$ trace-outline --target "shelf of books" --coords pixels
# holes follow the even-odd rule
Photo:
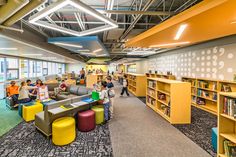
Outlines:
[[[142,74],[128,73],[126,73],[128,81],[128,89],[130,92],[136,96],[140,97],[145,96],[146,96],[146,75]]]
[[[86,76],[86,87],[89,88],[93,88],[93,85],[106,79],[107,74],[90,74]]]
[[[227,92],[236,91],[236,82],[224,81],[214,80],[198,78],[184,77],[182,79],[183,82],[190,82],[191,84],[191,92],[192,106],[194,106],[201,109],[211,113],[217,115],[217,94],[220,92]]]
[[[219,94],[218,107],[219,105],[218,112],[218,149],[217,156],[220,157],[235,157],[236,155],[236,92],[230,92],[232,93],[226,92],[220,92]]]
[[[163,74],[151,73],[146,73],[146,76],[149,78],[162,78],[167,79],[174,80],[177,78],[173,75],[167,75]]]
[[[190,100],[191,92],[191,85],[190,83],[173,80],[166,79],[160,78],[147,78],[147,86],[146,101],[146,105],[172,124],[187,124],[191,123],[191,98]]]

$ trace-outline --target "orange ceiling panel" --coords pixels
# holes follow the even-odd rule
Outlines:
[[[156,26],[141,34],[126,42],[126,47],[149,47],[153,45],[169,44],[173,43],[186,42],[190,42],[189,45],[206,41],[222,37],[231,35],[236,34],[236,23],[234,24],[231,22],[236,21],[236,0],[204,0],[204,1],[179,14]],[[179,40],[173,40],[181,24],[187,24],[187,27],[181,36]],[[176,45],[174,46],[163,46],[160,48],[172,48],[178,46]]]

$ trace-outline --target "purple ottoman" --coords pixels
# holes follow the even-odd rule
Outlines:
[[[88,111],[79,112],[78,115],[78,130],[83,132],[87,132],[93,130],[95,127],[95,112],[91,110],[86,110]]]

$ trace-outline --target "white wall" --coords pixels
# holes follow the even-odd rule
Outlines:
[[[152,69],[152,72],[157,71],[161,71],[165,73],[168,71],[170,71],[177,76],[177,79],[182,79],[180,78],[184,76],[191,77],[196,77],[216,79],[225,80],[233,80],[234,74],[236,74],[236,36],[232,36],[222,39],[213,41],[198,45],[180,49],[150,57],[147,61],[147,71]]]
[[[69,64],[67,64],[66,67],[66,72],[72,72],[73,71],[78,74],[82,68],[86,69],[86,64],[81,62],[77,62],[79,63]]]

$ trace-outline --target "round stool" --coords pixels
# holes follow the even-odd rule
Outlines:
[[[78,129],[83,132],[87,132],[93,130],[95,127],[95,112],[91,110],[87,110],[89,111],[86,111],[78,113]]]
[[[76,137],[75,120],[74,118],[70,117],[61,117],[63,118],[56,119],[52,124],[52,142],[56,145],[63,146],[61,145],[66,145],[74,141],[75,137]]]
[[[100,124],[104,122],[104,109],[103,108],[94,106],[93,108],[92,106],[92,110],[95,112],[95,116],[96,124]]]

